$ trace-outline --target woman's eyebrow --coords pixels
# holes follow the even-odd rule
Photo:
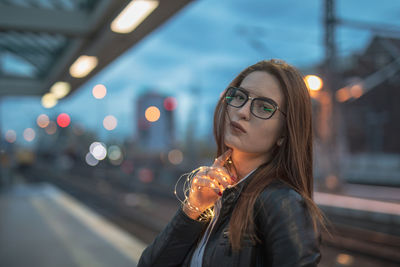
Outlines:
[[[237,88],[239,88],[245,91],[250,94],[252,94],[258,98],[270,99],[273,100],[271,97],[263,96],[259,96],[261,95],[256,94],[250,90],[240,86]]]

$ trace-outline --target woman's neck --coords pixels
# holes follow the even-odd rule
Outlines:
[[[267,161],[269,157],[264,154],[247,153],[236,150],[233,150],[231,158],[235,165],[236,169],[236,173],[237,181],[239,181],[243,178],[249,173],[256,168]]]

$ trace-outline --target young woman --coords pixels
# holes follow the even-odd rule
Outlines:
[[[214,133],[218,148],[216,161],[209,167],[203,167],[197,172],[192,180],[188,198],[166,227],[143,253],[139,262],[138,267],[151,266],[231,267],[266,266],[316,266],[320,260],[320,226],[324,226],[324,216],[313,201],[312,117],[309,93],[301,75],[295,68],[280,60],[260,61],[245,69],[232,81],[219,100],[214,115]],[[206,211],[212,210],[213,217],[208,221],[201,219]]]

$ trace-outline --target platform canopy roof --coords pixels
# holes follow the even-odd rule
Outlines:
[[[6,0],[0,0],[0,95],[42,95],[48,92],[51,87],[59,81],[69,83],[72,92],[124,52],[166,21],[187,4],[191,0],[147,0],[155,9],[132,31],[128,33],[120,33],[112,30],[111,25],[115,18],[124,10],[135,2],[144,2],[144,0]],[[78,58],[91,59],[77,67],[78,71],[88,64],[94,63],[95,67],[89,74],[82,76],[82,74],[71,74],[71,67]],[[136,16],[141,11],[134,11],[131,15],[127,16],[128,20]],[[144,3],[136,3],[137,7]]]

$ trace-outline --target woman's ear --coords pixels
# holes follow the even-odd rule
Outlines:
[[[278,139],[277,144],[279,146],[281,146],[282,145],[284,141],[284,137],[282,137]]]

